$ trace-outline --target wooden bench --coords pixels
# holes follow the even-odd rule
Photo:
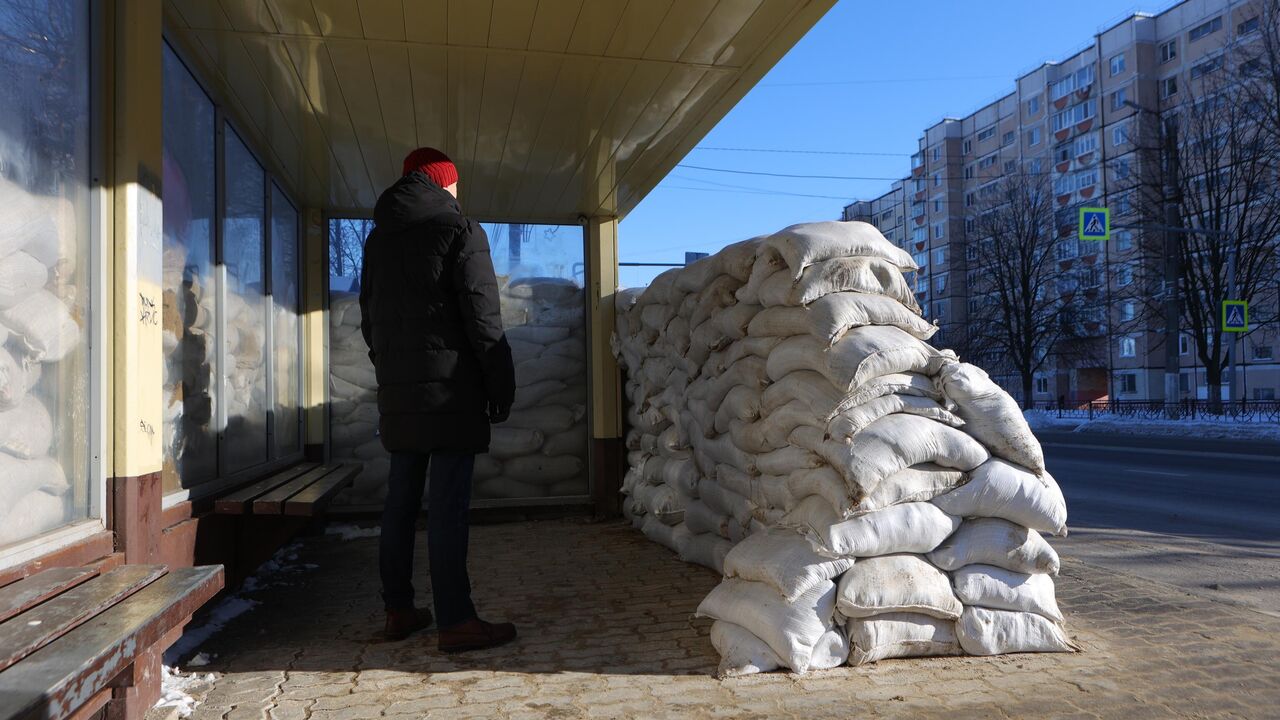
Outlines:
[[[317,517],[322,514],[333,499],[340,491],[351,484],[362,469],[362,464],[353,462],[337,462],[328,464],[306,463],[296,465],[218,498],[214,502],[215,514],[230,515]]]
[[[123,565],[102,573],[97,567],[53,568],[0,588],[0,720],[26,720],[91,716],[115,701],[117,710],[107,710],[110,717],[141,717],[146,709],[123,699],[139,674],[135,665],[144,653],[164,651],[155,647],[223,587],[223,570],[220,565],[168,570],[162,565]],[[158,677],[143,680],[158,683]]]

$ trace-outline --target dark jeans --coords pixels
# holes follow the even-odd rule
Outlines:
[[[411,582],[415,539],[415,522],[421,507],[428,467],[430,472],[428,518],[428,550],[436,621],[439,627],[447,627],[476,617],[466,565],[468,549],[470,495],[475,456],[471,454],[436,452],[429,455],[418,453],[392,453],[390,461],[389,486],[382,518],[380,542],[380,570],[384,603],[387,609],[406,609],[414,606],[414,589]]]

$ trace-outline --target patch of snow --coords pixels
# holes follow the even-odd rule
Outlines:
[[[1162,418],[1148,418],[1107,414],[1097,414],[1092,420],[1085,417],[1058,417],[1055,410],[1026,410],[1024,414],[1032,430],[1057,430],[1151,436],[1204,438],[1280,442],[1280,424],[1248,418],[1194,419],[1171,420]]]
[[[380,526],[376,526],[365,528],[349,523],[328,524],[325,530],[325,535],[337,535],[343,540],[350,540],[359,538],[374,537],[380,536]]]
[[[191,717],[199,703],[190,692],[204,690],[216,680],[216,676],[212,672],[204,675],[196,674],[184,674],[179,670],[168,665],[162,665],[162,675],[161,696],[154,707],[176,707],[179,717],[184,718]]]
[[[188,667],[200,667],[207,666],[215,656],[205,652],[199,652],[187,662]]]

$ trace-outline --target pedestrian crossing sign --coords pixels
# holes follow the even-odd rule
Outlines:
[[[1109,208],[1083,207],[1079,209],[1078,238],[1083,241],[1108,241],[1110,234],[1110,215]]]
[[[1242,333],[1248,331],[1248,301],[1224,300],[1222,304],[1222,331],[1227,332]]]

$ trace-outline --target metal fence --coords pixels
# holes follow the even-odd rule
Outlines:
[[[1037,403],[1035,409],[1056,413],[1058,418],[1071,418],[1090,419],[1109,416],[1121,418],[1154,419],[1221,420],[1244,422],[1280,422],[1280,400],[1255,400],[1217,401],[1197,399],[1166,403],[1162,400],[1101,400],[1078,404]]]

